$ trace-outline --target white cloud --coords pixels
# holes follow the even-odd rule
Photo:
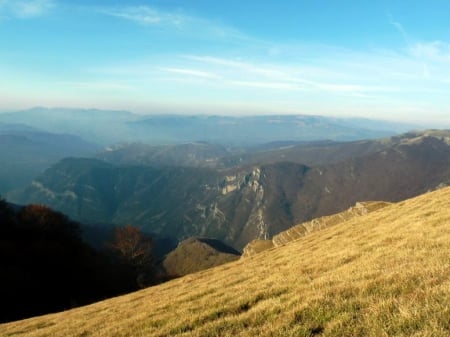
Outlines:
[[[207,68],[212,66],[220,75],[224,84],[233,86],[264,89],[271,89],[283,91],[324,92],[345,95],[353,95],[362,96],[366,93],[383,92],[391,92],[399,90],[393,87],[370,85],[358,78],[341,78],[342,76],[335,71],[334,67],[343,68],[339,61],[330,65],[325,65],[307,66],[300,64],[287,66],[280,64],[262,64],[231,60],[222,58],[207,56],[191,56],[184,57]]]
[[[4,0],[0,2],[0,13],[7,17],[15,17],[23,19],[33,18],[45,15],[55,7],[55,2],[52,0]]]
[[[142,25],[179,25],[188,20],[189,18],[185,16],[174,14],[165,13],[158,10],[154,8],[146,6],[128,6],[130,7],[110,8],[105,8],[100,11],[103,13],[112,16],[132,21]]]
[[[158,69],[165,72],[171,73],[190,76],[207,79],[217,79],[220,77],[219,76],[213,73],[191,69],[181,68],[167,68],[163,67]]]
[[[403,39],[406,44],[406,45],[410,45],[410,39],[408,34],[406,30],[403,25],[399,22],[395,20],[394,21],[393,15],[389,12],[387,13],[388,19],[390,24],[395,27],[395,29],[399,32]]]
[[[306,89],[294,84],[290,83],[283,82],[265,81],[250,81],[234,80],[225,82],[233,86],[245,87],[261,89],[279,90],[286,91],[305,91]]]
[[[207,84],[198,80],[207,80],[208,90],[214,88],[230,94],[240,92],[256,93],[257,91],[266,92],[268,100],[272,93],[277,96],[296,92],[304,94],[319,94],[346,97],[374,98],[378,96],[386,96],[410,92],[427,93],[437,92],[435,88],[421,85],[423,80],[422,73],[416,74],[417,62],[411,61],[406,57],[397,55],[387,57],[383,54],[378,55],[373,53],[357,54],[348,51],[341,55],[333,54],[332,58],[319,59],[313,64],[305,64],[300,60],[294,64],[286,64],[279,62],[244,61],[237,59],[205,55],[190,55],[174,56],[147,60],[140,63],[107,66],[90,70],[94,74],[128,80],[133,79],[144,85],[164,81],[165,88],[172,82],[175,88],[180,83],[190,83],[194,86]],[[180,76],[167,76],[172,74]]]
[[[355,50],[338,47],[318,45],[293,45],[291,50],[284,44],[279,55],[264,55],[257,52],[267,48],[267,43],[237,52],[225,52],[220,55],[211,53],[195,54],[150,55],[139,62],[128,62],[105,65],[91,71],[94,76],[106,77],[133,82],[139,90],[148,93],[144,88],[153,88],[155,99],[170,102],[169,96],[175,92],[181,101],[198,103],[203,100],[208,100],[222,104],[226,101],[239,101],[258,108],[282,105],[284,110],[289,106],[292,111],[322,111],[320,107],[326,106],[332,110],[353,111],[360,109],[365,111],[374,110],[377,105],[386,109],[393,104],[411,106],[410,102],[422,102],[424,107],[432,110],[446,100],[445,89],[450,78],[450,67],[443,62],[448,45],[442,42],[414,43],[415,49],[402,48],[387,50]],[[287,61],[283,52],[294,56]]]
[[[257,74],[263,76],[270,77],[274,77],[278,78],[285,77],[285,73],[280,71],[276,69],[271,65],[267,65],[259,64],[258,65],[247,62],[239,61],[216,57],[209,56],[188,55],[184,58],[206,64],[209,64],[221,67],[234,68],[249,73]]]
[[[450,44],[442,41],[433,41],[431,42],[418,42],[411,46],[410,51],[412,55],[422,60],[428,61],[439,62],[450,62]]]
[[[135,6],[97,7],[97,12],[101,14],[106,15],[133,22],[148,28],[163,28],[169,31],[187,35],[189,38],[198,39],[219,39],[222,41],[227,40],[234,43],[240,41],[249,39],[250,38],[238,30],[226,25],[203,18],[194,16],[181,11],[164,11],[155,7],[143,5],[141,6]]]

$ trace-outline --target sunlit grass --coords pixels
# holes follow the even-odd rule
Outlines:
[[[184,277],[155,287],[66,312],[0,325],[0,336],[250,336],[450,336],[450,187],[413,199],[392,205],[366,215],[311,234],[289,244],[231,263]]]

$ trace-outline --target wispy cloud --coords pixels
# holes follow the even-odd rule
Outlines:
[[[186,23],[193,20],[189,16],[180,14],[172,13],[167,13],[148,6],[125,6],[127,7],[105,8],[99,10],[104,14],[123,19],[129,20],[142,25],[163,25],[178,26]]]
[[[230,80],[225,83],[234,86],[261,89],[277,90],[282,91],[306,91],[307,89],[298,85],[291,83],[284,82],[268,81],[250,81],[234,80]]]
[[[394,19],[392,13],[388,12],[387,15],[389,22],[397,31],[400,34],[406,45],[410,46],[410,38],[406,30],[402,24]]]
[[[427,80],[432,77],[432,73],[431,69],[435,66],[436,63],[446,63],[450,62],[450,44],[442,41],[414,41],[400,22],[394,20],[392,14],[388,12],[389,23],[394,26],[401,35],[405,43],[407,51],[412,57],[418,60],[420,64],[418,72],[422,72],[422,77]]]
[[[181,34],[189,35],[190,38],[197,39],[201,39],[210,38],[233,41],[237,43],[242,40],[246,40],[250,38],[233,27],[201,17],[191,15],[182,11],[165,11],[155,7],[145,5],[137,6],[128,6],[104,7],[97,7],[97,12],[101,14],[111,16],[120,19],[129,21],[148,28],[161,28]]]
[[[168,68],[163,67],[158,69],[165,72],[172,73],[182,75],[191,76],[199,78],[210,79],[218,79],[219,77],[218,75],[210,72],[195,70],[196,69],[176,68]]]
[[[221,67],[231,68],[238,69],[247,73],[257,74],[257,75],[280,78],[285,76],[284,72],[282,72],[276,69],[271,65],[257,65],[247,62],[234,60],[211,56],[187,55],[186,54],[185,58],[191,60],[196,61],[200,63],[209,64]]]
[[[0,14],[5,17],[15,17],[23,19],[27,19],[42,16],[46,14],[52,10],[56,5],[53,0],[4,0],[0,2]]]
[[[406,42],[390,49],[349,49],[338,46],[295,43],[289,45],[267,41],[252,41],[251,48],[224,48],[220,54],[206,50],[196,53],[175,53],[160,55],[149,54],[140,61],[118,62],[91,69],[93,76],[129,81],[135,84],[142,100],[148,99],[148,88],[152,89],[155,101],[164,100],[171,105],[170,95],[176,94],[180,101],[190,102],[221,105],[233,101],[260,109],[296,112],[307,111],[321,113],[331,106],[333,110],[352,111],[356,113],[359,108],[365,111],[379,111],[406,106],[404,114],[414,106],[411,102],[421,102],[421,110],[432,109],[446,100],[445,92],[450,76],[448,61],[450,50],[449,44],[442,41],[419,42],[411,38]],[[400,23],[392,21],[392,25],[406,38],[408,34]],[[276,55],[263,52],[273,48],[278,50]],[[154,12],[153,24],[158,25],[166,19],[158,22]]]
[[[430,42],[418,42],[411,46],[410,51],[414,56],[424,60],[436,62],[441,62],[450,63],[450,44],[442,41],[432,41]]]
[[[362,68],[354,69],[349,68],[348,64],[358,64],[355,59],[350,59],[355,56],[347,55],[343,61],[336,60],[335,62],[330,64],[304,65],[301,63],[289,66],[277,63],[268,64],[246,62],[208,56],[192,56],[183,56],[188,60],[195,62],[208,69],[212,66],[216,73],[218,73],[224,84],[235,86],[270,90],[312,92],[323,92],[332,93],[338,95],[352,95],[361,97],[370,93],[377,93],[401,91],[398,87],[392,86],[369,84],[369,81],[353,74],[362,74]],[[340,68],[344,72],[344,76],[336,72],[336,68]],[[364,69],[365,75],[370,71],[369,67]],[[345,72],[352,75],[345,75]]]
[[[428,42],[417,42],[411,45],[408,50],[409,53],[422,64],[422,70],[423,78],[428,80],[435,76],[439,77],[448,72],[448,69],[450,69],[450,44],[440,41],[432,41]],[[447,71],[443,70],[446,69]]]

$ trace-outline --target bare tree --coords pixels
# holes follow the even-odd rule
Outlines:
[[[153,244],[151,238],[144,234],[139,227],[128,224],[123,227],[115,227],[113,242],[109,246],[118,253],[120,257],[139,271],[147,268],[152,262],[152,252]]]

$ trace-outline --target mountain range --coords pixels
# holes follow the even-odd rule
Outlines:
[[[349,140],[384,137],[409,130],[413,126],[404,124],[357,118],[337,118],[321,116],[297,115],[249,116],[244,117],[203,115],[140,115],[125,111],[112,111],[89,109],[46,108],[37,107],[32,109],[0,114],[0,123],[18,124],[24,124],[42,131],[54,133],[64,133],[76,135],[90,142],[106,146],[114,143],[139,141],[152,144],[173,144],[189,142],[205,141],[210,143],[235,146],[240,147],[276,141],[306,141],[327,139],[334,140]]]
[[[251,116],[243,117],[203,115],[140,115],[125,111],[113,111],[89,109],[48,108],[38,107],[26,110],[0,113],[0,157],[4,164],[0,170],[0,194],[5,195],[11,191],[29,184],[35,177],[64,157],[93,157],[97,154],[99,159],[117,163],[124,162],[138,165],[173,166],[227,167],[242,159],[251,160],[246,154],[268,149],[272,147],[279,148],[281,144],[297,144],[301,142],[321,141],[327,139],[334,141],[351,140],[381,137],[408,130],[412,126],[367,119],[299,115],[281,116]]]
[[[125,157],[119,154],[115,157],[115,149],[103,155],[109,162],[97,159],[67,158],[54,165],[37,178],[23,192],[12,194],[10,200],[20,203],[41,203],[63,212],[80,222],[95,223],[135,224],[152,233],[181,240],[194,236],[212,237],[221,240],[238,250],[242,250],[249,241],[256,239],[267,239],[296,224],[347,209],[358,201],[377,200],[398,201],[450,183],[450,131],[429,130],[421,132],[411,132],[397,136],[375,140],[340,143],[319,143],[292,145],[288,148],[272,149],[251,154],[244,159],[226,167],[216,164],[212,167],[146,166],[146,157],[136,160],[137,156]],[[282,155],[283,161],[274,161]],[[222,157],[222,162],[226,162],[228,157]]]

